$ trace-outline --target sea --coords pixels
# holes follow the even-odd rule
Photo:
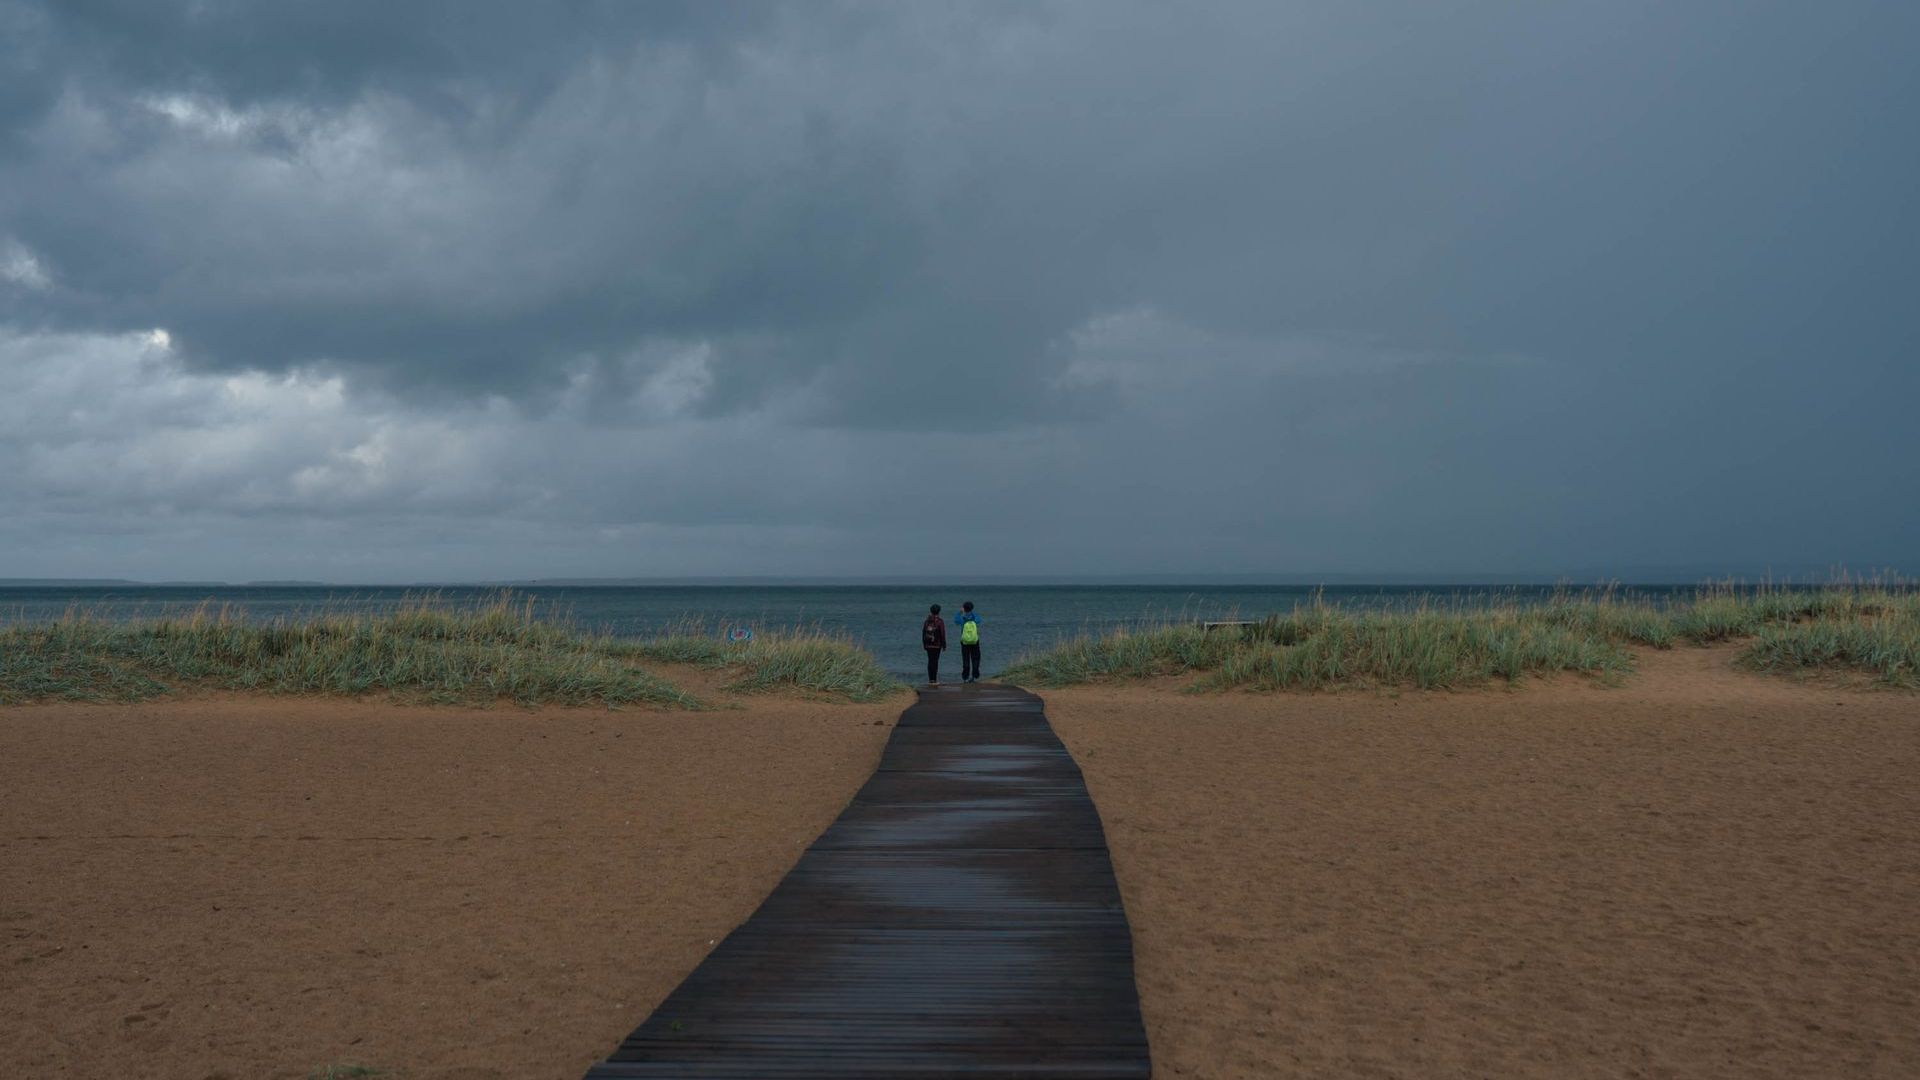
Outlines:
[[[1543,602],[1566,589],[1554,586],[1502,585],[1020,585],[877,584],[869,585],[536,585],[511,587],[541,618],[565,622],[585,631],[637,638],[688,627],[719,636],[803,627],[844,635],[870,650],[887,670],[905,680],[925,677],[919,629],[931,603],[939,603],[948,621],[970,599],[982,621],[982,673],[991,676],[1024,655],[1079,635],[1098,634],[1118,627],[1180,621],[1259,619],[1318,602],[1349,609],[1396,610],[1425,605],[1446,609]],[[73,610],[115,620],[179,615],[206,604],[256,620],[297,619],[319,613],[380,613],[430,597],[451,605],[481,604],[499,595],[501,586],[40,585],[0,587],[0,624],[56,619]],[[1696,586],[1636,586],[1619,592],[1660,603],[1695,593]],[[950,629],[948,667],[958,674],[958,635]]]

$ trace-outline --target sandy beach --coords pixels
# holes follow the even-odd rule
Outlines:
[[[1156,1076],[1901,1077],[1920,1074],[1920,787],[1920,696],[1804,685],[1730,671],[1726,649],[1643,654],[1641,673],[1618,689],[1573,679],[1464,693],[1182,694],[1175,683],[1047,691],[1049,715],[1081,763],[1106,822],[1134,936]],[[18,1076],[298,1078],[327,1063],[356,1062],[423,1078],[573,1078],[607,1052],[774,884],[867,775],[905,699],[862,707],[762,697],[720,712],[400,708],[382,702],[221,696],[143,705],[59,705],[0,709],[1,1054]]]
[[[127,706],[51,706],[0,709],[0,971],[0,1059],[19,1077],[303,1078],[326,1063],[361,1062],[413,1080],[569,1078],[604,1056],[769,891],[870,772],[903,702],[862,707],[757,698],[748,712],[398,708],[374,700],[227,698]]]
[[[1191,696],[1167,685],[1050,692],[1048,714],[1082,767],[1102,813],[1135,935],[1138,979],[1157,1077],[1914,1077],[1920,1073],[1920,695],[1824,689],[1730,670],[1730,648],[1642,653],[1639,674],[1617,690],[1570,679],[1509,692]]]

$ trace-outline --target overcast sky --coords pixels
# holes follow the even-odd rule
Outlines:
[[[1920,5],[1909,0],[1296,3],[643,4],[0,1],[0,575],[367,581],[603,575],[1545,572],[1658,565],[1920,567]]]

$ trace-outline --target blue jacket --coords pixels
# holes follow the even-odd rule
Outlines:
[[[968,622],[973,622],[977,623],[980,621],[977,612],[964,612],[954,618],[954,622],[957,628]]]

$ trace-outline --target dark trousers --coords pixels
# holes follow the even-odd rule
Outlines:
[[[977,679],[980,673],[980,644],[961,644],[962,667],[962,679],[972,678]]]
[[[927,648],[928,683],[938,682],[939,665],[941,650],[937,648]]]

